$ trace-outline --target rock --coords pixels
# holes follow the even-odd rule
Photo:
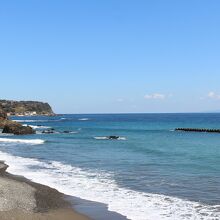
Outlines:
[[[51,129],[49,130],[45,130],[41,132],[44,134],[51,134],[55,133],[54,130],[53,128],[53,130]]]
[[[0,128],[2,129],[4,127],[7,120],[7,115],[5,111],[3,111],[0,107]]]
[[[31,134],[35,134],[35,132],[31,127],[27,126],[23,126],[23,125],[19,123],[8,119],[6,111],[0,106],[0,129],[3,129],[2,133],[11,133],[17,135]]]
[[[7,125],[13,124],[17,122],[14,122],[10,120],[4,119],[0,119],[0,128],[2,129]]]
[[[0,161],[0,175],[4,174],[6,170],[8,167],[9,166],[5,164],[4,161]]]
[[[6,120],[7,119],[7,115],[5,111],[4,113],[4,111],[0,109],[0,120]]]
[[[2,133],[11,133],[17,135],[33,134],[35,134],[35,131],[29,126],[23,126],[20,124],[16,122],[10,121],[8,119],[8,124],[7,122],[3,129]]]
[[[119,139],[119,136],[108,136],[107,138],[111,140],[116,139],[116,140]]]

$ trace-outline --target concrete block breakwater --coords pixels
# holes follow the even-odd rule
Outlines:
[[[212,129],[198,128],[176,128],[175,131],[179,131],[192,132],[205,132],[216,133],[220,133],[220,129]]]

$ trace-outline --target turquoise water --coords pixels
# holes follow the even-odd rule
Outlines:
[[[0,141],[0,158],[4,159],[9,163],[11,171],[27,176],[35,181],[50,185],[65,193],[87,199],[105,203],[109,205],[109,209],[120,213],[132,219],[219,219],[220,209],[220,134],[214,133],[194,133],[173,131],[177,127],[210,128],[220,128],[220,114],[119,114],[115,115],[66,115],[51,117],[26,117],[12,118],[25,124],[36,126],[37,134],[28,136],[2,136],[5,140]],[[110,135],[115,135],[125,138],[121,140],[112,140],[98,139]],[[48,127],[53,128],[58,132],[54,134],[44,134],[40,133]],[[32,142],[36,139],[44,140],[44,143]],[[70,131],[73,133],[61,133],[64,131]],[[17,142],[10,142],[13,138]],[[29,144],[24,142],[30,140]]]

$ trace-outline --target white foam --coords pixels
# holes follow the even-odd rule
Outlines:
[[[79,168],[53,161],[47,163],[34,159],[24,158],[10,155],[0,151],[0,156],[1,160],[5,160],[9,167],[8,171],[15,174],[24,176],[36,182],[55,188],[64,193],[86,199],[108,204],[109,210],[118,212],[133,220],[215,220],[219,219],[220,213],[220,206],[211,206],[167,196],[147,193],[139,192],[121,187],[118,186],[114,179],[114,174],[99,171],[89,170],[83,170]],[[38,166],[42,169],[32,169],[31,166]]]
[[[14,120],[12,121],[21,122],[47,122],[49,120]]]
[[[5,136],[7,137],[8,136],[14,136],[14,134],[8,133],[2,133],[2,131],[0,131],[0,136],[6,137]]]
[[[33,125],[23,124],[23,126],[28,126],[34,129],[49,129],[52,127],[46,126],[41,126]]]
[[[88,121],[90,119],[88,118],[81,118],[77,120],[84,121]]]
[[[108,140],[109,138],[104,136],[102,137],[93,137],[97,140]]]
[[[80,132],[77,131],[72,131],[68,133],[72,134],[76,134]]]
[[[126,140],[126,138],[124,137],[119,137],[116,139],[111,139],[107,136],[101,136],[99,137],[94,137],[94,139],[99,140]]]
[[[9,143],[19,143],[32,144],[36,145],[38,144],[42,144],[46,141],[39,139],[28,139],[30,140],[26,139],[14,139],[4,138],[0,138],[0,142]]]
[[[124,137],[119,137],[118,140],[128,140]]]

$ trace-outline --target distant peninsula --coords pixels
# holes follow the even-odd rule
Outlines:
[[[36,101],[22,101],[4,100],[0,100],[0,110],[6,113],[8,117],[9,116],[28,116],[41,115],[45,115],[49,116],[54,115],[54,113],[50,105],[47,103]]]
[[[48,103],[39,102],[35,101],[20,101],[4,100],[0,100],[0,129],[2,129],[2,133],[11,133],[16,135],[31,134],[35,134],[35,130],[34,130],[29,126],[24,126],[21,124],[15,121],[10,120],[8,117],[11,116],[35,116],[40,115],[51,116],[55,115],[51,107]]]

